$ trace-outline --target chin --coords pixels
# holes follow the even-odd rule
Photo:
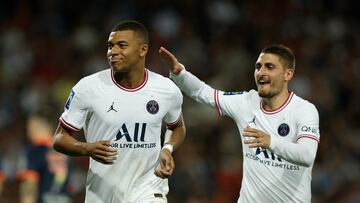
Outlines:
[[[263,98],[271,98],[273,96],[270,92],[258,91],[258,95]]]
[[[114,66],[111,67],[114,73],[123,73],[128,72],[127,69],[119,67],[112,67]]]

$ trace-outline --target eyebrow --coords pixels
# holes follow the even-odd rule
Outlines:
[[[123,40],[115,41],[115,42],[111,40],[110,40],[106,43],[111,44],[115,44],[128,43],[127,41]]]
[[[265,62],[263,65],[265,66],[274,65],[275,67],[275,63],[269,62]],[[256,61],[255,66],[261,65],[263,64],[261,62],[257,62]]]

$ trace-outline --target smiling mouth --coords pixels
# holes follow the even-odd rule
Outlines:
[[[118,62],[121,60],[118,58],[111,58],[110,57],[109,62],[113,63]]]
[[[271,83],[268,81],[258,81],[257,83],[262,86],[269,84]]]

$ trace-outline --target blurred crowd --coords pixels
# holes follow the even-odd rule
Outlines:
[[[39,0],[14,0],[1,3],[0,12],[0,180],[3,184],[0,202],[19,202],[21,179],[18,172],[23,168],[26,157],[23,152],[32,144],[28,137],[27,123],[33,114],[45,113],[54,131],[71,88],[80,78],[108,67],[106,56],[108,35],[112,27],[121,19],[136,19],[147,26],[150,36],[150,51],[147,57],[147,68],[167,77],[168,73],[158,54],[159,47],[164,46],[176,54],[181,62],[197,76],[218,89],[231,91],[255,89],[253,78],[254,64],[261,48],[272,43],[281,43],[293,49],[297,58],[295,78],[290,82],[290,88],[298,95],[313,102],[319,110],[321,139],[313,171],[312,190],[314,203],[342,202],[347,203],[360,202],[360,84],[360,14],[355,1],[331,0],[281,0],[275,1],[253,0],[179,0],[175,1],[157,0],[91,0],[87,1]],[[196,103],[184,96],[184,116],[187,127],[187,137],[181,148],[175,152],[176,170],[170,180],[169,203],[227,203],[236,202],[242,178],[242,154],[239,134],[234,123],[230,119],[217,117],[214,110]],[[87,158],[71,158],[71,169],[69,173],[69,192],[74,202],[83,202],[84,184],[87,166]]]

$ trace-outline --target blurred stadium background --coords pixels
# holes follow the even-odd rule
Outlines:
[[[360,14],[356,1],[328,0],[280,0],[276,1],[254,0],[181,0],[176,1],[154,0],[118,0],[108,1],[98,0],[80,1],[58,0],[14,0],[1,2],[0,11],[0,154],[5,178],[4,189],[0,202],[18,202],[18,184],[16,174],[22,159],[21,152],[29,142],[26,137],[25,124],[28,116],[36,112],[46,112],[55,128],[71,87],[82,77],[108,67],[106,60],[106,43],[110,29],[121,19],[137,19],[148,27],[151,38],[150,51],[147,58],[147,68],[164,75],[168,74],[157,52],[160,46],[165,46],[176,54],[182,63],[203,80],[219,89],[234,91],[255,88],[253,80],[253,65],[261,48],[269,43],[281,43],[293,48],[297,58],[297,67],[295,77],[291,83],[291,88],[297,94],[313,102],[318,108],[320,115],[321,140],[313,172],[312,190],[314,203],[344,202],[349,203],[360,202],[360,23]],[[236,201],[241,182],[242,166],[241,144],[235,124],[228,118],[217,119],[215,111],[200,105],[184,96],[184,114],[188,130],[187,140],[175,154],[176,170],[170,181],[169,203],[228,203]],[[71,179],[74,203],[83,201],[87,159],[73,157],[72,179]]]

